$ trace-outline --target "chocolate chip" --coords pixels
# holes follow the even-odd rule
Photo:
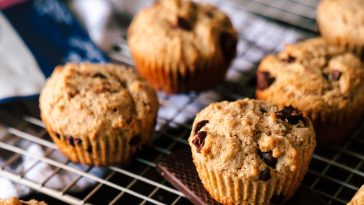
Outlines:
[[[222,53],[227,63],[235,57],[236,52],[237,40],[231,33],[223,32],[220,36],[220,47],[222,51]]]
[[[106,79],[107,77],[101,73],[97,73],[92,76],[93,78],[97,78]]]
[[[337,70],[333,70],[332,72],[331,70],[330,76],[332,81],[338,81],[340,78],[342,74],[341,72]]]
[[[213,18],[214,16],[213,12],[209,11],[206,11],[206,16],[210,18]]]
[[[92,146],[93,145],[89,145],[87,149],[87,152],[90,154],[92,154],[92,149],[93,151]]]
[[[284,201],[284,196],[281,194],[277,195],[273,195],[270,201],[271,203],[276,204],[282,204]]]
[[[275,79],[274,77],[271,77],[269,72],[264,71],[262,72],[257,72],[257,87],[259,90],[263,90],[269,88],[272,83],[274,83]]]
[[[323,78],[327,81],[329,81],[330,80],[328,74],[326,73],[322,73]]]
[[[196,146],[196,150],[199,154],[200,153],[202,148],[203,148],[205,141],[205,140],[207,133],[206,131],[201,131],[194,135],[195,138],[192,141],[192,143]]]
[[[257,153],[259,157],[263,160],[264,163],[273,168],[276,168],[277,160],[277,159],[272,156],[272,151],[264,152],[260,151],[262,150],[257,149]]]
[[[78,145],[82,143],[82,140],[78,138],[73,138],[74,144],[77,145]]]
[[[297,125],[298,128],[303,128],[307,126],[307,121],[305,120],[299,120],[298,124]]]
[[[290,63],[294,62],[296,59],[294,56],[288,55],[287,57],[282,59],[283,62]]]
[[[202,128],[203,127],[210,121],[206,120],[203,120],[199,122],[198,122],[195,127],[194,134],[196,135]]]
[[[289,121],[287,122],[291,124],[294,125],[295,125],[299,123],[299,121],[305,122],[305,119],[303,115],[299,110],[295,108],[290,105],[291,106],[286,106],[281,110],[275,113],[277,117],[278,118],[285,121]]]
[[[182,17],[178,16],[177,19],[177,25],[176,25],[177,27],[187,31],[189,31],[193,28],[192,27],[189,21],[186,19]]]
[[[260,112],[262,113],[266,113],[267,111],[265,108],[261,107],[260,108]]]
[[[72,137],[68,137],[66,138],[69,145],[74,146],[75,146],[74,141],[73,143],[73,138]]]
[[[55,133],[55,136],[59,139],[61,139],[61,135],[59,133]]]
[[[268,152],[262,152],[262,157],[264,162],[269,166],[273,168],[275,168],[277,163],[277,159],[272,156],[272,152],[270,151]]]
[[[127,86],[126,82],[120,79],[118,79],[118,81],[119,83],[122,88],[126,88]]]
[[[268,181],[271,177],[270,173],[270,169],[268,168],[264,169],[264,170],[260,172],[259,179],[259,180],[264,181]]]
[[[72,137],[73,136],[70,136],[66,138],[69,145],[74,146],[79,144],[83,141],[81,139]]]
[[[129,145],[134,146],[138,145],[139,144],[141,140],[141,136],[139,134],[134,136],[133,136],[131,140],[129,141]]]
[[[77,90],[72,90],[68,92],[68,96],[71,98],[72,98],[79,94],[79,91]]]

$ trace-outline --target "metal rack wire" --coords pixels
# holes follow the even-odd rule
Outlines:
[[[222,9],[231,14],[236,27],[244,32],[239,33],[240,39],[238,49],[238,56],[227,75],[226,82],[212,90],[201,93],[192,93],[184,95],[168,96],[159,94],[161,108],[158,117],[157,130],[150,145],[144,148],[130,164],[122,166],[112,166],[105,168],[105,173],[102,177],[92,174],[93,167],[85,166],[81,168],[75,167],[69,160],[54,160],[50,157],[58,152],[56,147],[51,141],[37,115],[27,112],[37,108],[37,102],[22,102],[6,105],[0,108],[1,121],[6,122],[7,136],[0,141],[0,151],[7,153],[0,164],[0,176],[7,178],[16,183],[24,185],[36,191],[70,204],[190,204],[184,195],[169,184],[155,171],[155,163],[158,159],[186,146],[193,118],[198,111],[211,102],[221,100],[233,100],[245,97],[254,97],[255,75],[255,69],[260,59],[265,55],[278,50],[286,43],[315,35],[314,10],[317,0],[300,1],[296,0],[279,0],[269,1],[260,0],[232,2],[209,1],[218,4]],[[312,160],[310,168],[303,183],[318,193],[327,200],[329,204],[345,204],[364,181],[364,123],[339,147],[326,147],[317,149]],[[45,180],[37,181],[28,179],[26,174],[43,162],[56,169]],[[67,172],[74,173],[77,177],[61,190],[57,190],[49,187],[48,183],[61,172]],[[132,64],[124,40],[117,49],[109,53],[114,60],[128,64]],[[22,141],[38,144],[46,151],[44,156],[35,155],[16,145]],[[34,166],[19,171],[11,169],[13,163],[25,156],[35,160]],[[83,178],[93,182],[94,186],[82,192],[72,192],[71,189],[79,183]],[[275,22],[279,17],[279,23]]]

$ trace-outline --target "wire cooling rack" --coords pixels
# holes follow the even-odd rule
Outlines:
[[[22,101],[5,105],[0,108],[1,120],[6,129],[6,137],[0,141],[0,151],[5,154],[0,157],[4,160],[0,163],[0,176],[30,188],[35,191],[51,197],[55,200],[52,204],[58,203],[79,204],[190,204],[183,194],[165,181],[155,170],[155,164],[160,158],[186,146],[193,119],[196,113],[211,102],[223,100],[234,100],[245,97],[254,97],[255,83],[255,69],[261,58],[268,53],[279,51],[284,44],[310,37],[315,35],[315,7],[318,0],[308,0],[304,1],[294,0],[258,0],[233,2],[235,1],[208,1],[214,3],[231,15],[234,24],[240,31],[239,35],[238,56],[228,72],[225,82],[212,90],[204,92],[170,96],[159,94],[160,108],[158,118],[157,129],[151,144],[138,153],[132,162],[128,165],[106,167],[104,176],[99,176],[92,174],[93,167],[76,168],[69,160],[53,160],[50,156],[59,152],[51,141],[38,117],[37,102]],[[316,149],[308,172],[303,183],[327,200],[329,204],[345,204],[364,182],[364,124],[362,123],[341,145]],[[27,173],[43,163],[53,166],[55,171],[41,181],[27,179]],[[74,173],[77,177],[60,190],[52,189],[47,185],[52,179],[62,172]],[[109,54],[115,61],[132,64],[124,39]],[[36,144],[42,147],[46,154],[42,157],[28,152],[25,148],[17,146],[20,142],[27,144]],[[34,166],[21,170],[10,169],[16,161],[25,157],[35,160]],[[85,179],[95,184],[82,192],[72,192],[72,188]],[[5,141],[10,138],[11,142]]]

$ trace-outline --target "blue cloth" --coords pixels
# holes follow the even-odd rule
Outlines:
[[[49,77],[56,65],[63,64],[69,62],[79,62],[86,61],[98,63],[99,62],[108,62],[109,60],[103,51],[94,44],[87,33],[67,8],[64,3],[58,0],[31,0],[3,9],[2,13],[20,37],[32,54],[45,78]],[[24,95],[17,93],[13,95],[5,97],[0,95],[0,104],[19,97],[27,97],[37,95],[37,93]]]

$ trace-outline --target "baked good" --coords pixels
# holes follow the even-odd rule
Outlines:
[[[357,54],[358,55],[363,57],[364,41],[364,0],[321,0],[318,6],[317,13],[317,22],[319,30],[323,38],[327,39],[331,43],[340,46]]]
[[[271,101],[272,103],[280,105],[292,105],[300,110],[312,120],[318,138],[318,142],[322,144],[329,144],[337,142],[349,134],[361,119],[364,111],[364,67],[360,59],[349,52],[345,51],[340,47],[329,44],[324,40],[319,38],[315,38],[291,45],[286,46],[282,52],[277,55],[270,55],[263,59],[257,71],[257,84],[256,95],[258,99]]]
[[[316,144],[314,131],[311,121],[303,116],[301,112],[292,107],[279,107],[267,102],[249,99],[244,99],[233,102],[221,102],[211,104],[198,113],[194,121],[189,141],[191,147],[193,160],[200,178],[205,188],[215,200],[223,204],[243,204],[247,205],[277,203],[281,203],[289,199],[298,188],[307,170]]]
[[[26,201],[20,200],[15,197],[10,197],[12,198],[4,199],[0,199],[0,205],[46,205],[48,204],[43,201],[38,201],[33,199],[29,201]]]
[[[90,165],[108,165],[127,161],[140,146],[146,144],[153,133],[158,107],[157,95],[151,86],[134,74],[132,70],[119,65],[82,63],[83,64],[67,64],[63,66],[58,66],[48,80],[40,95],[40,103],[41,117],[47,130],[61,152],[74,162],[78,162]]]
[[[138,73],[152,84],[157,89],[162,90],[167,93],[175,93],[208,89],[222,81],[229,66],[236,53],[237,35],[228,16],[211,5],[200,4],[187,0],[160,0],[153,5],[141,11],[136,15],[131,24],[128,31],[128,44],[137,69]]]
[[[358,191],[356,193],[349,203],[346,205],[364,205],[364,185],[362,185]]]

